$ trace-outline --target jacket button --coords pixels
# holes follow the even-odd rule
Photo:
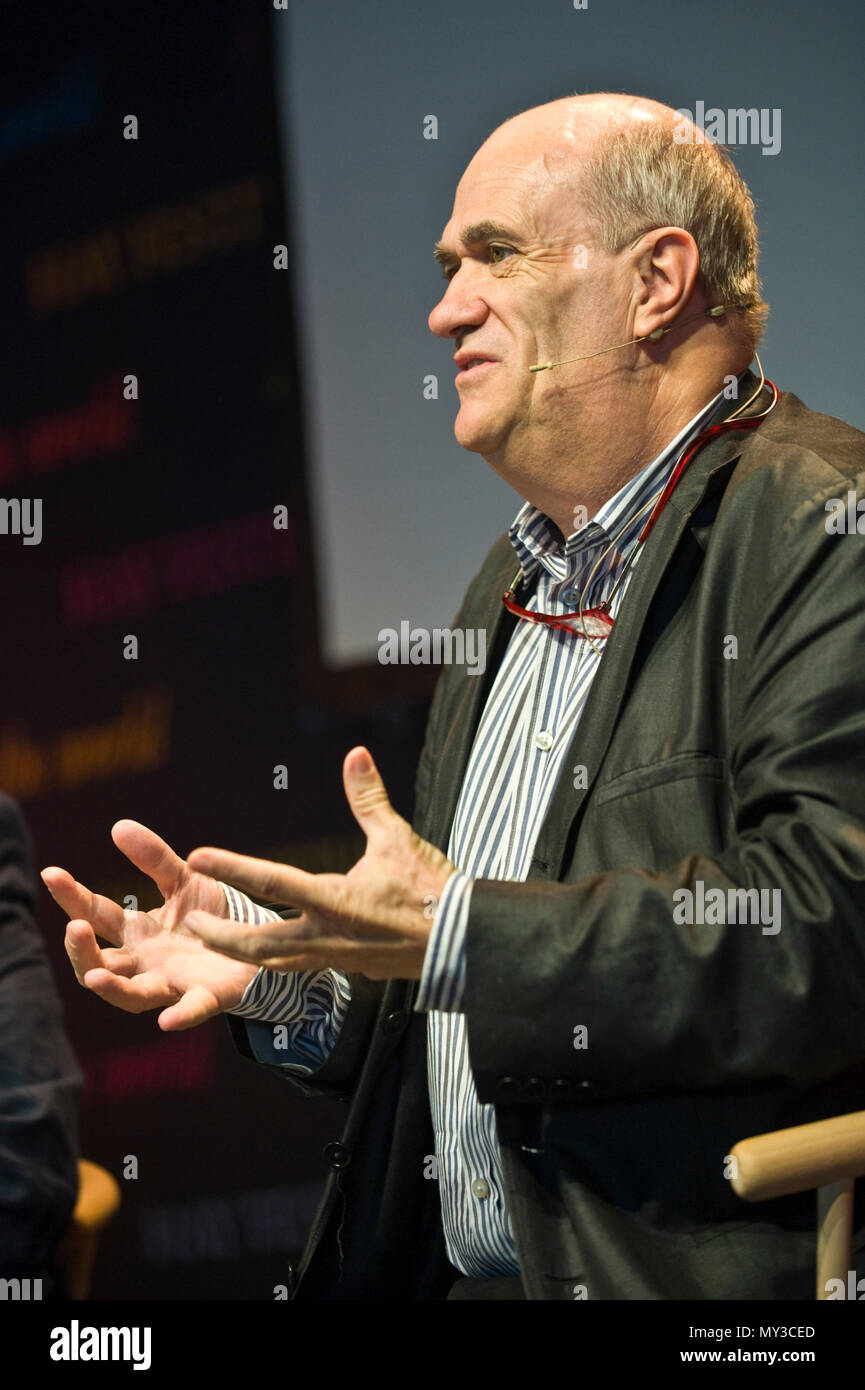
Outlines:
[[[472,1192],[475,1197],[480,1200],[484,1200],[489,1196],[490,1190],[489,1182],[482,1178],[477,1178],[472,1182],[471,1187]]]
[[[389,1036],[395,1036],[401,1033],[407,1025],[408,1021],[408,1014],[404,1012],[399,1011],[390,1013],[383,1021],[382,1026],[382,1031]]]
[[[563,1078],[555,1078],[550,1085],[550,1098],[555,1101],[565,1101],[572,1098],[574,1089],[573,1084],[570,1080]]]
[[[525,1099],[531,1101],[535,1101],[542,1100],[546,1094],[546,1084],[541,1078],[529,1078],[525,1083],[522,1089],[522,1094]]]
[[[512,1077],[505,1077],[500,1079],[498,1086],[498,1093],[503,1100],[513,1099],[521,1092],[522,1084],[519,1079]]]
[[[347,1167],[351,1157],[350,1149],[338,1141],[331,1141],[324,1146],[323,1155],[329,1166],[336,1171]]]

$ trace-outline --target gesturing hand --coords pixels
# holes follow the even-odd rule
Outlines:
[[[165,1032],[193,1027],[237,1004],[257,970],[213,951],[183,925],[185,916],[196,907],[216,916],[228,914],[223,891],[213,878],[194,872],[155,833],[135,821],[121,820],[111,829],[114,843],[138,869],[151,876],[165,900],[163,907],[147,912],[125,910],[104,896],[95,894],[60,867],[48,867],[40,875],[52,896],[70,918],[64,944],[79,983],[116,1007],[135,1013],[161,1008],[157,1023]],[[97,936],[112,943],[110,948],[99,948]]]
[[[241,887],[254,897],[303,909],[298,917],[257,926],[221,921],[202,908],[189,915],[188,923],[208,944],[234,958],[284,972],[330,968],[361,973],[373,979],[420,977],[436,904],[455,866],[437,848],[421,839],[391,805],[379,773],[366,749],[356,748],[346,756],[343,771],[345,791],[354,816],[367,836],[366,852],[347,874],[310,874],[299,869],[215,849],[196,849],[189,857],[189,866]]]

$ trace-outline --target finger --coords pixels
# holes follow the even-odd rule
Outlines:
[[[298,922],[257,925],[230,922],[200,910],[187,914],[184,924],[211,948],[234,959],[259,966],[266,957],[285,954],[296,940],[298,952],[304,952],[303,928],[298,928]]]
[[[330,968],[329,962],[319,955],[309,955],[305,953],[303,955],[286,957],[281,956],[262,960],[259,965],[281,975],[321,971]]]
[[[338,969],[339,967],[332,965],[329,959],[318,955],[311,956],[305,954],[297,957],[277,957],[261,961],[260,965],[270,971],[282,975],[319,972],[323,972],[329,969]]]
[[[268,924],[264,928],[247,923],[231,923],[200,910],[187,914],[186,925],[210,947],[233,959],[281,973],[334,969],[349,972],[368,973],[371,978],[412,977],[412,968],[416,965],[417,945],[411,942],[373,943],[340,936],[315,935],[307,918],[296,932],[288,931],[288,923]]]
[[[93,969],[86,972],[83,979],[84,986],[106,1002],[127,1012],[138,1013],[157,1008],[164,1008],[178,1002],[178,992],[167,985],[164,977],[154,971],[143,972],[129,980],[103,969]]]
[[[72,921],[67,925],[64,945],[79,984],[84,985],[84,977],[88,970],[102,968],[102,952],[97,943],[95,935],[89,923],[85,921]]]
[[[127,950],[113,948],[101,949],[98,945],[95,935],[89,923],[84,921],[73,921],[68,924],[65,939],[65,948],[79,983],[84,985],[84,977],[89,970],[104,969],[130,978],[135,972],[135,963]]]
[[[317,876],[295,868],[210,847],[194,849],[187,860],[190,869],[230,883],[248,894],[268,902],[297,906],[314,905],[321,897],[321,889],[316,890]]]
[[[416,947],[409,945],[374,946],[341,938],[329,940],[314,940],[304,944],[302,954],[286,953],[257,962],[263,967],[278,973],[292,973],[303,971],[337,970],[346,974],[365,974],[371,979],[416,978],[417,953]]]
[[[344,789],[352,812],[361,828],[371,842],[384,833],[392,834],[394,822],[402,820],[393,809],[382,779],[368,750],[361,746],[350,751],[346,756],[343,766]]]
[[[221,1011],[220,1007],[214,995],[204,987],[196,985],[187,990],[179,1000],[159,1014],[157,1022],[162,1031],[179,1031],[200,1025]]]
[[[153,880],[163,897],[168,898],[176,891],[186,866],[184,862],[167,843],[146,826],[133,820],[124,819],[117,822],[112,828],[111,833],[114,843],[133,864]]]
[[[120,906],[102,895],[96,894],[74,879],[67,871],[52,865],[42,871],[41,877],[52,897],[71,919],[82,919],[90,924],[97,935],[117,945],[122,945],[122,929],[124,921],[124,912]]]
[[[116,975],[132,978],[139,967],[128,950],[121,948],[104,948],[101,953],[103,967]]]

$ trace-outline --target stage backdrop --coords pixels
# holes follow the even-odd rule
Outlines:
[[[0,475],[3,497],[23,499],[20,533],[0,535],[4,669],[0,708],[0,785],[20,800],[32,829],[38,866],[57,862],[103,893],[155,905],[153,889],[116,851],[108,834],[115,819],[131,816],[153,827],[183,854],[199,843],[223,844],[321,869],[348,868],[364,844],[344,803],[341,758],[357,742],[371,746],[401,810],[410,815],[413,768],[423,729],[425,690],[405,691],[392,673],[375,697],[333,689],[317,660],[302,427],[290,276],[274,262],[294,257],[293,218],[283,196],[272,88],[272,8],[218,0],[206,7],[65,5],[31,10],[6,6],[0,142],[6,197],[2,227],[2,318],[10,337],[0,387]],[[298,1253],[326,1172],[321,1150],[341,1129],[343,1105],[309,1100],[237,1055],[222,1019],[187,1033],[163,1035],[153,1017],[121,1014],[77,988],[62,949],[63,916],[42,890],[39,911],[87,1083],[81,1111],[83,1152],[120,1177],[125,1201],[103,1244],[94,1294],[114,1298],[272,1297],[288,1256]]]

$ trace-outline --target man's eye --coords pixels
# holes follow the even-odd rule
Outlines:
[[[499,244],[489,244],[487,248],[487,256],[491,264],[496,265],[502,264],[504,258],[516,254],[513,248]],[[444,280],[451,281],[459,269],[459,265],[442,266],[442,276]]]

